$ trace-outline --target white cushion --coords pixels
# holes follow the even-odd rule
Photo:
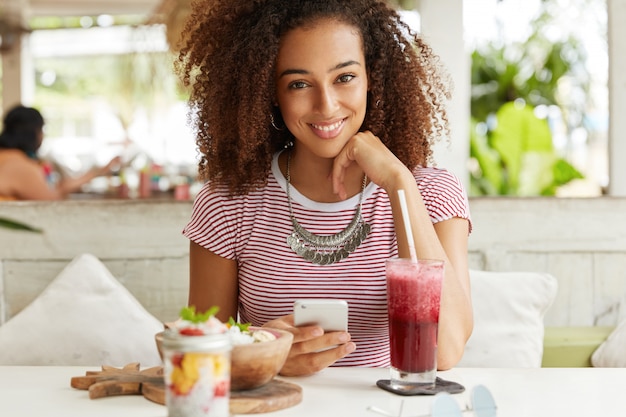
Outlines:
[[[597,367],[626,367],[626,320],[624,320],[613,330],[609,336],[593,353],[591,357],[592,366]]]
[[[544,325],[543,320],[544,314],[551,305],[557,293],[557,281],[552,275],[545,273],[519,272],[498,272],[470,270],[470,278],[474,317],[474,330],[466,346],[463,358],[457,366],[462,367],[501,367],[522,368],[541,367],[543,351]]]
[[[153,336],[163,328],[162,323],[146,311],[143,307],[123,285],[115,279],[105,266],[94,255],[84,254],[77,257],[63,269],[60,273],[33,302],[0,327],[0,365],[83,365],[92,366],[109,365],[119,367],[132,362],[139,362],[141,366],[154,366],[161,363]]]

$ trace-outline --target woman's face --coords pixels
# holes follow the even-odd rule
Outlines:
[[[277,59],[277,98],[279,107],[286,126],[295,137],[299,147],[303,146],[313,153],[324,158],[334,158],[353,135],[359,131],[366,114],[368,82],[361,36],[355,27],[333,20],[320,20],[313,25],[295,29],[285,34],[281,42]]]

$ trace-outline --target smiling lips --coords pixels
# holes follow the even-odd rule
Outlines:
[[[342,119],[338,121],[331,124],[320,125],[318,124],[310,124],[314,132],[319,136],[323,138],[332,138],[338,135],[342,129],[343,126],[346,119]]]

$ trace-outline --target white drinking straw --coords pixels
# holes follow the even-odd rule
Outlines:
[[[401,188],[398,192],[403,220],[404,225],[408,243],[411,260],[414,262],[417,262],[417,258],[414,241],[409,215],[405,194],[404,190]]]

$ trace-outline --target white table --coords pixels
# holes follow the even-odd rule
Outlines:
[[[438,373],[442,378],[458,382],[466,386],[466,392],[454,395],[461,407],[467,403],[469,390],[477,384],[484,384],[491,390],[498,407],[498,417],[550,417],[573,416],[579,417],[626,416],[626,369],[571,368],[511,369],[478,368],[468,369],[460,368]],[[138,395],[113,397],[90,400],[87,391],[70,388],[71,377],[84,375],[86,370],[98,370],[98,367],[17,367],[0,366],[0,417],[117,417],[167,417],[166,407],[151,402]],[[375,417],[380,415],[367,410],[367,406],[374,406],[396,413],[404,400],[402,417],[429,415],[431,396],[401,397],[375,387],[376,380],[388,378],[388,369],[356,368],[330,368],[311,377],[284,378],[303,387],[303,401],[294,407],[261,415],[280,417]]]

